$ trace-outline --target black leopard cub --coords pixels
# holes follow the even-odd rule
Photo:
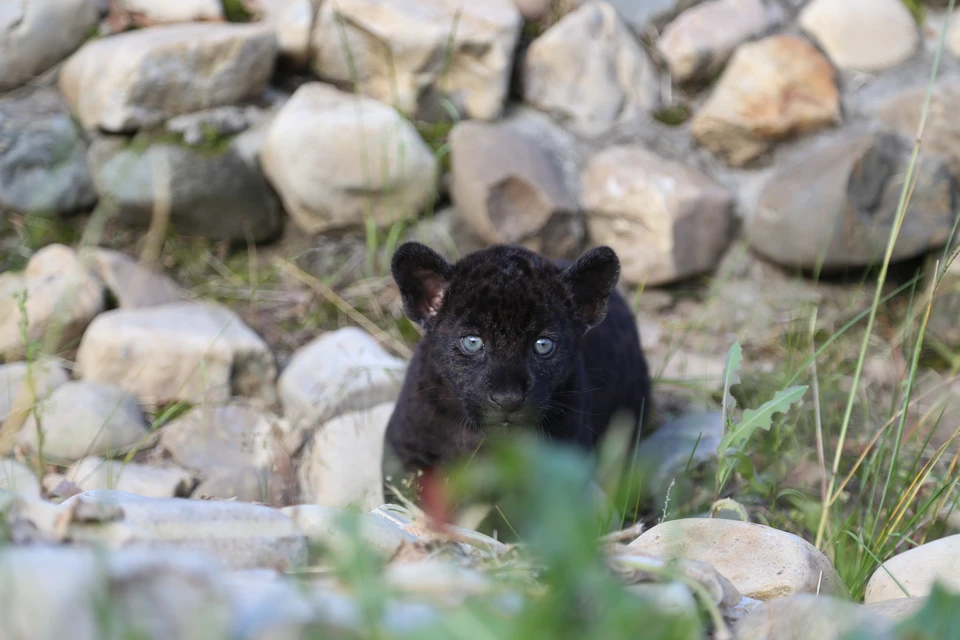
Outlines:
[[[392,274],[400,290],[405,314],[422,327],[424,335],[415,350],[386,432],[387,450],[408,471],[437,466],[475,451],[488,432],[505,429],[532,429],[548,439],[576,444],[588,451],[593,449],[616,413],[628,414],[635,424],[634,438],[651,409],[649,373],[633,315],[624,298],[614,289],[620,274],[620,262],[612,248],[601,246],[588,251],[571,264],[552,261],[520,246],[498,245],[472,253],[452,264],[424,244],[408,242],[400,246],[392,259]]]

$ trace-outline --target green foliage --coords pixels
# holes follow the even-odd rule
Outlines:
[[[247,7],[245,0],[222,0],[223,11],[226,19],[230,22],[241,22],[239,23],[250,22],[253,18],[253,16]]]

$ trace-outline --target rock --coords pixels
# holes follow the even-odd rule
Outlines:
[[[909,597],[923,597],[929,595],[934,583],[939,582],[948,589],[955,591],[960,589],[960,575],[956,570],[960,556],[960,534],[935,540],[907,550],[888,560],[874,572],[866,586],[864,602],[868,604]],[[906,593],[898,586],[897,581],[908,592]]]
[[[765,640],[779,638],[789,638],[793,640],[842,640],[849,637],[848,633],[859,631],[874,640],[892,640],[896,637],[893,633],[893,625],[891,621],[851,601],[838,598],[819,596],[803,593],[775,599],[756,608],[735,626],[735,632],[737,640]]]
[[[337,508],[358,506],[366,512],[384,504],[382,471],[384,434],[394,406],[391,402],[377,405],[371,408],[342,414],[326,422],[317,430],[302,457],[299,475],[302,501]]]
[[[277,50],[277,42],[272,30],[261,25],[184,23],[136,30],[88,42],[62,66],[58,86],[85,128],[121,133],[157,125],[174,116],[206,108],[233,104],[261,95],[271,75]]]
[[[385,225],[414,216],[436,195],[437,160],[412,125],[394,109],[369,98],[355,96],[320,83],[308,83],[301,86],[279,111],[270,126],[261,154],[263,170],[279,194],[289,215],[300,228],[311,234],[348,227],[362,227],[366,216],[371,215],[378,224]]]
[[[101,201],[98,211],[129,226],[147,228],[157,213],[169,207],[170,225],[175,233],[238,242],[260,242],[274,238],[282,228],[281,206],[279,201],[255,163],[244,157],[234,143],[225,143],[213,148],[196,148],[147,136],[130,144],[125,137],[97,137],[91,145],[88,156],[91,173]]]
[[[652,26],[659,31],[669,22],[684,10],[698,3],[701,0],[608,0],[630,28],[638,34],[646,34]]]
[[[688,558],[709,563],[726,578],[745,596],[765,601],[796,593],[846,596],[846,588],[830,561],[810,543],[795,535],[762,525],[731,520],[689,518],[667,521],[653,527],[628,546],[631,548],[663,558]]]
[[[450,135],[452,178],[451,193],[456,209],[471,230],[486,242],[518,244],[533,240],[548,227],[564,226],[573,217],[580,241],[574,241],[574,251],[579,249],[585,234],[576,199],[567,186],[560,168],[551,156],[532,139],[499,124],[464,121],[454,127]],[[551,254],[558,248],[543,246]]]
[[[4,63],[0,68],[0,94],[25,84],[37,76],[42,74],[76,50],[89,36],[96,27],[105,11],[104,3],[98,0],[1,0],[0,5],[0,58]]]
[[[85,333],[77,355],[76,374],[83,379],[117,385],[150,404],[164,404],[180,400],[193,404],[207,403],[222,404],[232,395],[272,397],[276,370],[275,360],[266,343],[231,310],[216,303],[204,301],[169,304],[155,307],[113,310],[100,315]]]
[[[813,131],[839,122],[841,118],[839,96],[834,69],[828,60],[806,41],[794,35],[778,35],[741,45],[737,48],[712,92],[691,123],[691,133],[698,142],[733,166],[742,166],[764,153],[778,140]]]
[[[610,245],[621,259],[621,276],[626,282],[655,286],[692,276],[710,270],[717,264],[731,237],[732,229],[732,195],[724,188],[696,169],[660,157],[639,146],[615,146],[602,151],[590,159],[581,179],[582,201],[586,211],[588,232],[593,243]]]
[[[392,401],[397,397],[406,369],[404,361],[389,354],[368,334],[356,327],[349,326],[319,336],[296,352],[278,379],[278,390],[284,413],[288,420],[300,431],[311,429],[343,413],[367,409],[379,404]]]
[[[131,308],[157,306],[181,301],[187,299],[187,292],[181,288],[166,275],[143,266],[133,259],[118,251],[98,248],[91,253],[91,269],[103,281],[120,308]]]
[[[647,479],[645,483],[652,495],[656,496],[662,505],[662,499],[671,481],[683,481],[686,468],[694,469],[699,465],[716,460],[718,447],[723,435],[723,424],[721,412],[708,412],[688,414],[665,423],[660,426],[644,440],[638,451],[638,467]],[[671,492],[674,496],[679,489],[673,488]]]
[[[594,0],[567,15],[531,43],[523,62],[523,97],[525,102],[549,113],[574,132],[584,136],[596,136],[607,132],[616,125],[634,121],[660,106],[660,87],[657,69],[610,4]]]
[[[354,544],[356,539],[349,535],[349,529],[343,528],[346,515],[343,510],[315,504],[304,504],[285,508],[280,511],[293,519],[312,544],[321,545],[336,553]],[[389,558],[405,543],[416,543],[418,538],[382,518],[367,514],[356,514],[358,530],[363,541],[371,550]]]
[[[203,146],[211,140],[218,141],[230,136],[241,133],[265,119],[264,109],[251,105],[242,106],[230,105],[211,109],[206,109],[174,117],[165,123],[164,127],[166,131],[182,136],[184,142],[191,146]]]
[[[266,569],[224,572],[223,580],[233,608],[232,637],[237,638],[266,640],[271,639],[282,640],[309,637],[310,632],[322,633],[327,630],[311,626],[317,621],[317,611],[310,601],[311,593],[297,581],[291,580],[275,571]]]
[[[180,468],[170,465],[160,467],[131,462],[113,461],[95,457],[86,457],[70,466],[65,479],[76,484],[83,491],[106,489],[113,489],[146,497],[163,498],[186,496],[193,487],[193,480],[188,472]]]
[[[0,208],[34,216],[54,217],[90,207],[97,201],[85,159],[86,146],[64,103],[55,89],[43,86],[33,88],[25,88],[0,99]]]
[[[8,492],[29,499],[41,499],[41,484],[35,474],[25,465],[11,459],[0,458],[0,492]]]
[[[20,325],[24,318],[18,296],[26,295],[25,304],[27,328],[26,335],[28,342],[41,342],[51,350],[73,345],[93,319],[104,307],[104,286],[89,271],[72,249],[60,244],[51,244],[37,251],[31,258],[22,274],[12,273],[0,274],[0,354],[10,359],[22,359],[26,352]]]
[[[299,567],[306,561],[307,541],[290,518],[269,507],[241,502],[171,498],[149,498],[119,491],[99,490],[81,493],[60,504],[61,513],[84,513],[83,517],[74,516],[68,526],[68,535],[75,543],[104,545],[110,549],[128,547],[171,550],[176,549],[196,551],[214,556],[226,569],[271,568],[280,571],[288,571]]]
[[[384,571],[384,581],[387,587],[411,596],[448,607],[460,606],[469,596],[483,596],[491,593],[493,586],[489,578],[475,569],[436,559],[430,559],[422,561],[390,564]]]
[[[37,430],[39,425],[43,433],[42,452],[45,457],[73,461],[88,455],[104,455],[127,450],[132,446],[145,444],[148,433],[146,423],[135,397],[116,387],[84,381],[70,381],[56,388],[41,407],[39,421],[35,412],[29,415],[17,438],[19,444],[35,452],[40,451]]]
[[[697,602],[689,588],[679,581],[673,581],[666,583],[640,583],[626,587],[627,591],[635,595],[657,611],[667,616],[685,619],[691,623],[699,623],[698,616]],[[702,634],[698,634],[691,637],[700,638]]]
[[[878,614],[897,622],[910,618],[926,605],[927,597],[914,597],[912,598],[900,598],[865,604],[863,608]]]
[[[287,489],[282,473],[290,468],[291,460],[302,444],[302,434],[294,434],[288,422],[250,404],[235,401],[225,406],[195,407],[163,428],[159,442],[179,464],[194,471],[204,481],[197,489],[196,493],[221,499],[235,499],[282,505]]]
[[[76,640],[101,640],[105,638],[203,638],[218,640],[230,637],[231,605],[220,579],[218,566],[207,557],[182,551],[129,549],[104,553],[99,549],[32,545],[7,547],[0,555],[0,597],[3,603],[0,618],[0,637],[11,639],[54,640],[61,638]]]
[[[38,401],[44,401],[56,388],[69,381],[69,375],[60,365],[50,359],[42,359],[30,363],[24,362],[16,362],[0,365],[0,426],[12,413],[27,411],[34,407]],[[32,391],[29,385],[28,375],[33,377],[32,383],[33,387]]]
[[[263,20],[274,28],[278,42],[279,54],[299,66],[306,66],[309,60],[311,32],[316,12],[314,0],[258,0],[258,4],[263,14]]]
[[[152,0],[120,0],[120,9],[132,14],[138,14],[142,22],[152,25],[166,23],[208,21],[224,21],[223,6],[219,0],[166,0],[166,2],[158,3]]]
[[[761,0],[708,0],[689,9],[668,25],[657,43],[657,48],[663,56],[673,77],[678,83],[710,79],[721,67],[740,44],[764,32],[769,27],[768,9]]]
[[[960,57],[960,14],[954,14],[948,26],[948,31],[945,44],[947,49],[956,57]]]
[[[919,30],[916,22],[902,0],[811,0],[799,15],[799,26],[815,40],[838,68],[867,72],[877,72],[903,63],[917,51],[920,40]]]
[[[776,263],[796,268],[836,268],[864,266],[880,262],[884,255],[899,203],[904,177],[912,155],[912,142],[890,131],[860,131],[850,130],[810,147],[800,148],[796,155],[782,161],[761,189],[754,214],[746,228],[752,249]],[[914,176],[916,182],[892,256],[897,261],[917,256],[946,243],[953,227],[956,184],[944,159],[932,154],[925,154],[918,159]]]
[[[446,114],[442,103],[445,98],[467,119],[493,120],[500,116],[507,94],[514,52],[523,22],[513,0],[478,0],[468,3],[451,0],[385,3],[374,0],[341,0],[321,3],[312,38],[312,68],[321,79],[336,84],[356,83],[360,92],[384,103],[393,105],[406,115],[420,119],[434,119]]]

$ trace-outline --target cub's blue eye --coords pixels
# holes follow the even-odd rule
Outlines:
[[[541,356],[546,356],[551,354],[555,348],[555,343],[551,338],[541,337],[535,342],[534,348],[536,353]]]
[[[464,351],[470,354],[475,354],[480,352],[483,348],[484,344],[481,338],[477,336],[466,336],[459,341]]]

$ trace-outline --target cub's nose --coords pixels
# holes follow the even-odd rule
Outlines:
[[[504,390],[491,392],[487,398],[495,405],[506,412],[513,412],[520,408],[525,398],[525,393],[518,390]]]

